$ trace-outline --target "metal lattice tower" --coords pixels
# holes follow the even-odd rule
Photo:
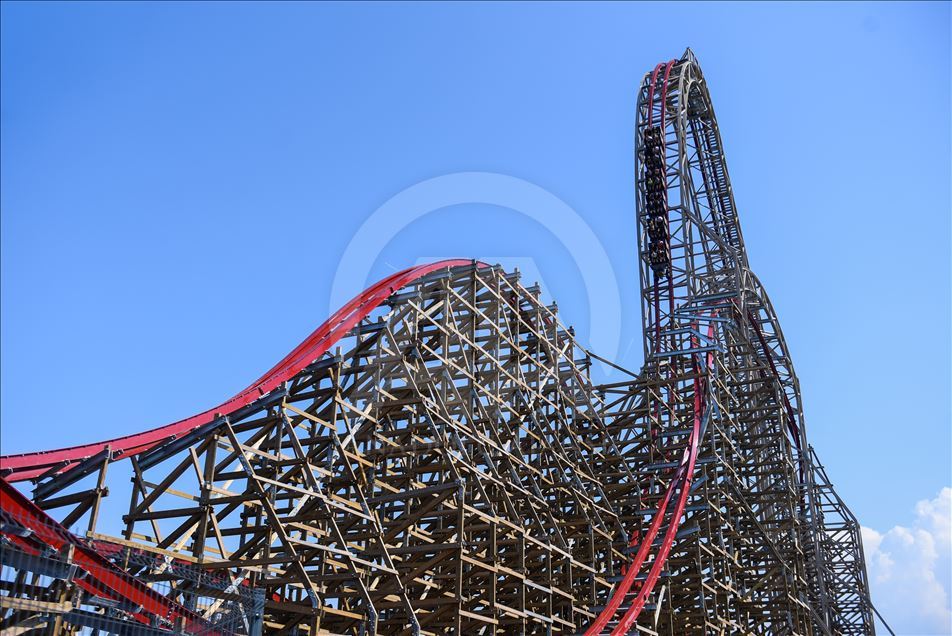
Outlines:
[[[636,186],[645,367],[612,384],[594,385],[588,375],[592,356],[518,274],[471,261],[449,261],[403,270],[368,288],[250,387],[214,409],[158,429],[75,448],[1,458],[0,629],[5,633],[73,633],[98,629],[109,633],[298,634],[874,634],[859,524],[836,493],[808,440],[797,376],[770,300],[749,267],[713,108],[701,71],[691,51],[648,72],[638,95]],[[105,496],[127,501],[122,519],[103,518]],[[120,461],[132,478],[125,493],[109,468]],[[32,501],[6,482],[33,480]]]

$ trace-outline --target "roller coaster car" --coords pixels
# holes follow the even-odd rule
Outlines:
[[[653,271],[657,277],[662,278],[668,276],[669,271],[669,267],[667,263],[658,262],[660,263],[651,263],[652,272]]]
[[[665,242],[658,241],[652,243],[649,253],[649,264],[658,276],[666,273],[670,265],[670,255],[668,247]]]
[[[648,214],[652,215],[659,214],[664,214],[666,208],[664,199],[661,192],[656,192],[648,194],[646,201]]]
[[[670,260],[670,252],[668,243],[665,241],[652,241],[649,247],[649,251],[653,259],[657,260],[662,259]]]
[[[647,225],[647,231],[650,238],[654,240],[660,239],[665,240],[668,238],[668,224],[667,220],[664,216],[654,215],[649,218]]]
[[[664,172],[664,164],[660,156],[646,156],[645,169],[646,174],[654,173],[661,174]]]

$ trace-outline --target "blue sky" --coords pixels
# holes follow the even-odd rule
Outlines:
[[[948,493],[950,483],[950,4],[686,4],[514,5],[2,4],[0,151],[2,245],[2,451],[8,453],[99,439],[171,421],[220,402],[268,368],[327,316],[337,266],[362,223],[392,197],[427,180],[470,170],[506,176],[550,195],[578,214],[600,243],[617,281],[621,310],[619,363],[637,370],[642,359],[632,192],[632,135],[635,94],[644,71],[692,46],[710,83],[752,265],[773,297],[801,378],[811,438],[843,495],[869,531],[874,593],[905,633],[949,633]],[[372,253],[353,248],[374,279],[425,256],[501,256],[538,276],[584,341],[593,341],[589,297],[613,292],[590,284],[563,231],[493,203],[494,193],[413,219]],[[904,584],[900,570],[915,559],[924,570],[905,569],[936,600],[921,608],[889,601]]]

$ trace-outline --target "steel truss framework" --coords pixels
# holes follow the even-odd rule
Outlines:
[[[874,634],[859,525],[835,491],[807,438],[798,381],[775,313],[764,290],[749,268],[710,96],[691,51],[647,73],[638,98],[636,165],[645,367],[621,381],[596,387],[589,378],[591,355],[558,320],[557,310],[514,274],[475,262],[453,261],[398,272],[365,291],[256,383],[216,409],[165,427],[100,444],[0,459],[6,480],[33,480],[32,503],[4,482],[0,495],[3,574],[0,578],[0,629],[10,633],[73,633],[89,626],[116,633],[434,634],[642,633],[657,634]],[[112,463],[128,460],[132,476],[127,513],[111,533],[100,517]]]

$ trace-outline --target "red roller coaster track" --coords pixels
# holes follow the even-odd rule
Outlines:
[[[72,552],[72,563],[87,575],[75,579],[80,586],[90,593],[112,599],[128,601],[134,607],[139,609],[133,613],[137,621],[147,625],[151,624],[150,616],[163,623],[174,626],[180,620],[189,633],[198,634],[217,635],[222,634],[200,616],[152,589],[117,567],[93,547],[88,545],[52,519],[42,510],[4,480],[0,479],[0,510],[31,531],[29,536],[24,537],[13,535],[14,543],[30,554],[36,555],[48,550]]]
[[[14,482],[31,479],[50,471],[57,473],[68,469],[84,459],[96,455],[108,447],[115,457],[140,453],[189,432],[222,416],[226,416],[275,389],[332,348],[338,340],[397,290],[426,275],[442,269],[473,264],[473,260],[450,259],[404,269],[389,276],[369,287],[337,311],[285,357],[254,383],[219,405],[190,417],[144,432],[94,443],[46,451],[19,454],[0,457],[0,469],[7,481]],[[486,264],[477,263],[481,268]]]
[[[651,524],[632,562],[626,566],[625,575],[617,586],[608,603],[586,632],[584,636],[594,636],[603,632],[631,592],[665,519],[669,504],[677,491],[678,495],[670,520],[647,577],[641,585],[635,598],[611,633],[615,636],[626,634],[640,614],[660,575],[661,570],[673,544],[684,511],[697,457],[702,430],[702,413],[706,406],[702,401],[701,380],[695,381],[695,408],[691,435],[675,473],[667,488]],[[660,124],[663,131],[665,122],[668,85],[671,70],[677,60],[657,64],[652,73],[648,89],[648,129],[653,125],[653,106],[656,98],[660,105]],[[655,353],[660,352],[661,334],[660,294],[657,289],[661,283],[661,275],[654,278]],[[668,275],[669,314],[674,314],[674,294],[671,288],[673,277]],[[667,206],[666,174],[663,179],[662,193]],[[664,135],[662,137],[662,154],[665,147]],[[670,219],[666,220],[670,235]],[[660,89],[657,84],[660,76],[661,80]],[[656,404],[656,413],[660,406]]]
[[[8,483],[27,480],[51,471],[62,472],[108,448],[115,457],[143,452],[231,413],[275,389],[332,348],[344,335],[397,290],[435,271],[474,264],[469,260],[450,259],[406,269],[385,278],[366,289],[336,312],[271,369],[248,387],[216,407],[170,424],[140,433],[95,443],[46,451],[0,457],[0,470],[7,474],[0,480],[0,509],[28,529],[34,541],[55,550],[71,549],[75,565],[85,572],[88,580],[79,580],[88,592],[126,601],[171,624],[180,619],[191,634],[218,634],[202,618],[144,585],[117,568],[93,546],[76,537]],[[32,555],[43,549],[34,547],[25,539],[15,537],[15,541]],[[148,625],[149,619],[136,613],[136,619]]]

